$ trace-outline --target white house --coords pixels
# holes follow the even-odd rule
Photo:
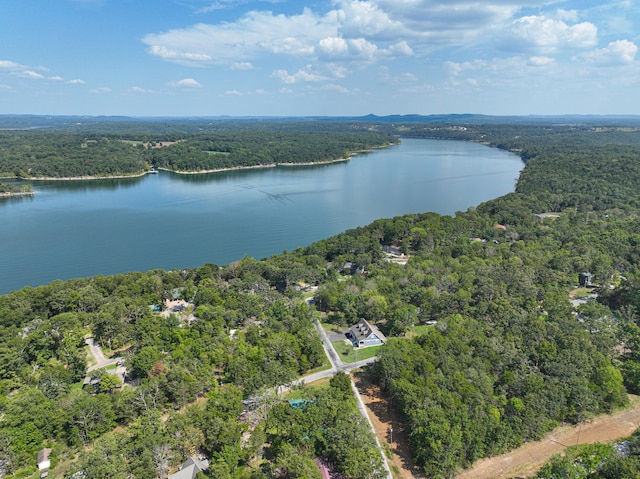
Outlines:
[[[356,325],[352,326],[346,334],[355,347],[361,348],[366,347],[380,345],[386,342],[386,338],[383,333],[381,333],[377,327],[368,323],[365,319],[361,319]]]

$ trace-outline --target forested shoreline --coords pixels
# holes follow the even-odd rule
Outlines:
[[[448,217],[430,212],[380,220],[296,250],[258,261],[247,257],[225,266],[208,264],[194,269],[137,273],[63,281],[0,295],[0,477],[26,477],[40,448],[50,446],[61,477],[155,477],[164,477],[190,455],[201,454],[212,460],[211,478],[320,477],[312,458],[324,457],[349,479],[385,477],[372,439],[359,419],[342,375],[325,387],[301,390],[305,410],[296,409],[272,395],[272,389],[324,364],[324,353],[312,322],[315,318],[344,327],[366,318],[390,338],[367,374],[387,393],[408,429],[414,461],[428,477],[447,478],[481,458],[504,452],[543,435],[559,423],[577,423],[627,405],[627,392],[640,393],[640,227],[637,220],[640,196],[640,132],[625,125],[503,125],[367,124],[365,128],[387,138],[395,135],[476,141],[517,152],[527,161],[514,192]],[[85,336],[92,336],[110,356],[121,356],[128,366],[128,384],[122,389],[105,369],[89,374],[89,385],[82,386],[88,368]],[[630,475],[593,475],[587,477],[632,477],[640,468],[636,447],[605,470],[626,468]],[[172,300],[184,300],[195,321],[177,313],[159,314],[151,308]],[[225,145],[203,137],[193,151],[222,151]],[[404,265],[387,260],[388,247],[397,248],[410,258]],[[144,149],[156,153],[169,165],[183,164],[165,155],[169,148]],[[597,299],[573,307],[569,299],[596,293]],[[316,285],[315,306],[308,306],[304,289]],[[348,261],[366,274],[344,274],[343,265]],[[579,273],[590,272],[590,284],[577,289]],[[199,154],[188,160],[200,165]]]
[[[31,195],[34,193],[32,187],[29,185],[25,185],[19,186],[15,185],[11,185],[0,183],[0,197],[7,197],[20,196]]]
[[[142,175],[154,168],[183,173],[192,173],[297,164],[314,164],[348,159],[352,153],[393,144],[396,139],[386,135],[367,132],[308,131],[301,130],[283,131],[276,129],[270,130],[241,130],[233,129],[195,133],[165,133],[160,135],[149,131],[136,133],[107,133],[36,130],[18,131],[0,131],[0,177],[28,179],[80,179],[125,177]]]

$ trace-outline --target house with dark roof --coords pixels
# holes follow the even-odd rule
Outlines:
[[[201,460],[197,458],[192,456],[181,466],[180,470],[173,474],[168,477],[168,479],[194,479],[199,472],[205,473],[209,468],[209,462],[206,460]]]
[[[359,266],[355,263],[351,262],[346,262],[341,270],[343,274],[353,275],[357,274],[362,275],[365,273],[365,268],[361,266]]]
[[[386,342],[386,338],[384,335],[376,326],[369,323],[365,319],[361,319],[356,325],[352,326],[346,334],[347,338],[353,343],[354,347],[360,348],[384,344]]]

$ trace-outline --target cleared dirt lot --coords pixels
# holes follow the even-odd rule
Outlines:
[[[607,442],[629,436],[640,427],[640,397],[630,396],[630,407],[614,414],[600,417],[579,426],[563,426],[556,429],[540,441],[529,443],[516,450],[506,454],[478,461],[474,467],[458,475],[455,479],[509,479],[515,477],[533,477],[537,471],[550,457],[563,451],[567,446],[597,442]],[[381,393],[378,387],[367,381],[364,373],[354,374],[354,379],[371,418],[380,443],[390,445],[394,457],[388,461],[396,479],[423,479],[424,477],[411,461],[408,445],[408,437],[398,418],[388,406],[387,400]],[[393,426],[393,445],[390,444],[390,426]]]
[[[551,456],[562,452],[567,446],[597,442],[604,443],[629,436],[640,427],[640,399],[636,396],[630,396],[631,407],[611,415],[602,416],[579,426],[563,426],[554,430],[543,440],[527,444],[516,450],[503,455],[478,461],[474,467],[457,476],[456,479],[507,479],[515,476],[524,477],[532,477],[537,471]]]
[[[411,479],[424,477],[413,464],[408,446],[408,437],[397,416],[388,406],[388,401],[381,393],[379,387],[366,381],[366,373],[354,373],[354,381],[359,391],[375,430],[377,436],[383,448],[389,447],[393,453],[393,457],[388,462],[395,479]],[[393,427],[393,438],[391,438],[390,427]]]

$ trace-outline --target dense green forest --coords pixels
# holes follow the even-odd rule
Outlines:
[[[302,125],[295,123],[299,129],[282,131],[276,127],[267,131],[235,129],[232,122],[224,130],[194,133],[184,133],[179,130],[160,134],[149,131],[122,133],[75,132],[42,130],[12,131],[0,131],[0,177],[37,178],[57,178],[127,176],[142,174],[154,167],[177,171],[201,171],[254,166],[274,166],[278,164],[310,163],[346,159],[354,152],[389,145],[397,140],[386,135],[367,132],[351,132],[325,131],[315,132],[305,131]]]
[[[365,133],[348,133],[265,131],[228,131],[194,136],[185,141],[180,141],[165,148],[152,148],[151,157],[152,164],[160,168],[165,168],[176,171],[192,171],[211,170],[227,168],[309,163],[347,159],[350,153],[388,145],[396,140],[384,135]]]
[[[384,219],[293,251],[258,261],[247,257],[228,265],[88,278],[23,289],[0,298],[0,477],[24,477],[34,470],[35,453],[44,446],[53,447],[54,469],[63,478],[82,470],[89,477],[164,477],[187,457],[199,452],[212,460],[211,478],[319,477],[312,458],[324,457],[349,479],[385,477],[371,436],[357,414],[346,376],[338,375],[326,386],[299,391],[305,407],[296,410],[273,393],[273,389],[325,364],[324,352],[312,322],[315,318],[345,326],[364,318],[378,325],[389,338],[375,365],[365,373],[386,392],[407,427],[414,460],[430,478],[450,477],[479,458],[507,451],[529,440],[538,439],[560,423],[579,423],[627,404],[627,392],[640,393],[640,227],[637,222],[640,191],[640,132],[622,125],[430,125],[389,123],[366,126],[383,134],[470,140],[519,152],[527,161],[515,192],[450,216],[427,213]],[[110,356],[124,358],[128,374],[125,388],[107,369],[88,372],[86,337],[91,335]],[[183,314],[156,314],[152,307],[173,299],[183,299],[196,320],[187,320]],[[225,145],[207,134],[191,145],[198,151],[223,151]],[[385,246],[395,246],[411,257],[406,265],[387,261]],[[344,275],[341,270],[346,260],[363,267],[367,274]],[[317,285],[314,308],[306,304],[301,286]],[[595,293],[598,299],[573,307],[569,299]],[[577,289],[579,273],[592,273],[592,284]],[[254,138],[277,138],[282,133],[262,132]],[[602,465],[613,454],[602,449]],[[170,147],[142,151],[170,152]],[[223,133],[237,139],[246,133]]]
[[[0,183],[0,197],[5,196],[23,195],[28,194],[32,194],[33,190],[30,185],[26,185],[20,186]]]
[[[562,455],[555,455],[548,463],[543,466],[536,476],[537,479],[552,479],[559,478],[582,479],[636,479],[640,474],[640,447],[638,435],[634,434],[631,438],[617,444],[604,444],[598,443],[571,447]]]
[[[329,459],[349,477],[380,477],[380,459],[369,431],[358,417],[351,392],[342,383],[323,391],[307,392],[311,403],[305,416],[281,408],[272,391],[275,386],[286,384],[325,361],[324,352],[311,322],[312,312],[307,304],[294,294],[284,295],[271,288],[269,283],[299,273],[309,280],[314,274],[306,263],[294,264],[285,259],[263,264],[247,258],[223,269],[211,264],[191,271],[157,271],[59,282],[36,288],[28,288],[0,297],[1,337],[0,366],[0,476],[5,477],[18,470],[33,471],[36,451],[46,445],[53,447],[54,464],[63,464],[66,477],[81,469],[91,478],[140,477],[163,477],[192,454],[201,453],[212,459],[212,477],[271,477],[271,470],[280,470],[279,477],[304,477],[286,471],[309,468],[316,454]],[[87,350],[84,339],[89,334],[111,355],[125,357],[131,383],[122,389],[120,380],[106,369],[87,372]],[[151,306],[176,298],[188,299],[198,320],[189,325],[174,314],[153,314]],[[249,398],[252,405],[248,410],[242,399]],[[92,383],[83,387],[85,375]]]

